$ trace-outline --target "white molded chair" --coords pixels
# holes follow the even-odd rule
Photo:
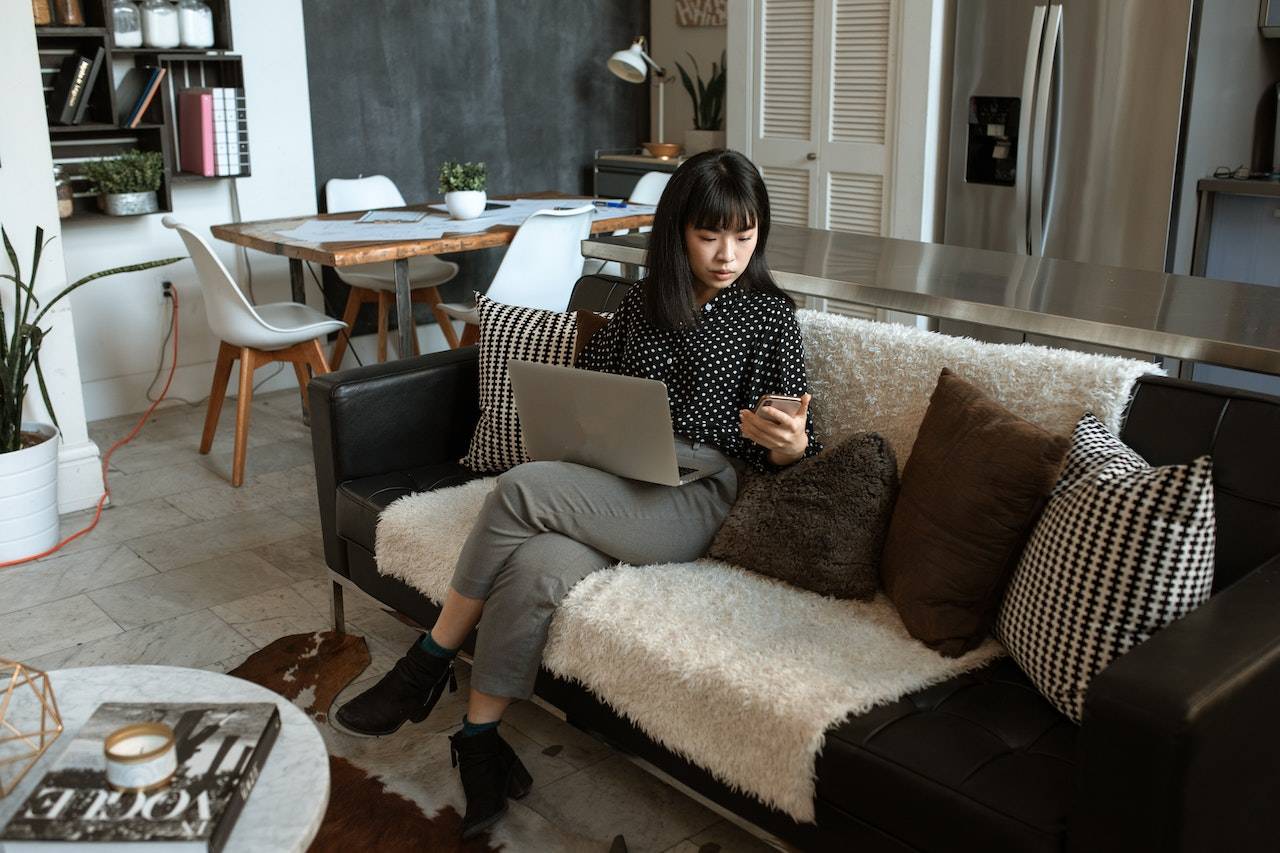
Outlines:
[[[334,269],[339,278],[351,288],[344,311],[343,320],[353,328],[361,305],[370,303],[377,304],[378,362],[384,362],[387,356],[388,316],[394,301],[395,282],[392,262],[383,262]],[[330,179],[325,186],[326,205],[328,213],[335,213],[404,207],[407,203],[394,183],[383,174],[353,179]],[[454,278],[458,272],[458,265],[430,255],[408,258],[408,269],[413,303],[427,303],[435,309],[441,302],[436,288]],[[348,336],[338,336],[330,360],[332,369],[338,370],[348,344]],[[457,334],[450,322],[441,322],[442,330],[451,347],[457,346]],[[417,354],[416,333],[413,338]]]
[[[651,205],[657,205],[665,188],[673,173],[658,171],[650,171],[641,176],[628,199],[631,203]],[[640,230],[648,230],[647,227]]]
[[[595,205],[588,204],[567,210],[542,209],[531,214],[519,227],[486,293],[489,298],[501,303],[558,311],[565,311],[574,285],[582,271],[581,241],[589,236]],[[440,307],[444,313],[467,324],[459,346],[467,346],[479,339],[479,315],[474,305],[447,303]]]
[[[248,301],[219,259],[201,237],[171,216],[164,216],[162,223],[179,233],[195,266],[204,299],[209,327],[220,343],[199,452],[207,455],[212,444],[234,360],[240,359],[239,384],[231,485],[238,487],[243,481],[254,373],[259,366],[274,362],[289,362],[293,364],[304,406],[308,405],[306,386],[310,376],[328,373],[329,367],[320,344],[320,338],[344,328],[345,324],[307,306],[292,301],[256,306]]]
[[[652,205],[657,205],[665,188],[673,173],[658,171],[650,171],[641,176],[628,198],[629,203]],[[621,276],[623,271],[619,263],[611,261],[589,261],[584,264],[583,274],[603,274]],[[636,233],[646,233],[652,230],[651,225],[635,229]],[[621,236],[631,232],[623,230],[612,232],[616,236]]]

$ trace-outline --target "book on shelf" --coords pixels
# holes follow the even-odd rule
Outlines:
[[[133,849],[141,851],[202,850],[221,851],[279,733],[281,722],[275,703],[224,704],[214,703],[109,703],[100,705],[0,833],[0,844],[7,853],[42,853],[66,848],[72,842],[96,842],[94,849]],[[159,721],[174,729],[177,769],[168,785],[149,792],[118,792],[106,780],[103,744],[107,735],[124,725]]]
[[[64,60],[52,93],[49,105],[49,120],[51,124],[68,125],[74,124],[82,102],[88,98],[87,80],[94,63],[92,59],[79,54],[71,54]]]
[[[212,100],[214,164],[214,175],[220,177],[244,174],[248,157],[247,120],[243,89],[231,87],[213,87],[209,88],[187,89],[184,93],[191,92],[208,93]]]
[[[214,126],[212,93],[206,89],[186,89],[179,93],[178,106],[180,170],[184,172],[207,177],[215,176]]]
[[[142,67],[128,69],[117,91],[117,105],[119,112],[117,118],[117,126],[124,128],[135,128],[140,124],[147,110],[150,106],[167,72],[164,67]]]
[[[85,117],[87,109],[92,97],[92,93],[103,64],[105,56],[105,47],[99,46],[96,50],[83,89],[83,93],[76,108],[73,124],[81,124]]]

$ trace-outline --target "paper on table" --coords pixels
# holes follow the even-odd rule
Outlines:
[[[447,234],[463,234],[484,231],[496,223],[479,220],[455,221],[433,216],[416,223],[359,223],[352,220],[310,220],[291,230],[282,230],[277,233],[290,239],[315,243],[414,240],[436,239]]]
[[[447,234],[467,234],[480,232],[495,226],[518,226],[537,210],[582,206],[592,199],[568,199],[517,199],[513,201],[502,200],[509,207],[484,212],[481,216],[470,220],[454,220],[432,215],[416,223],[361,223],[351,220],[310,220],[291,230],[277,232],[282,236],[306,242],[344,242],[414,240],[436,239]],[[653,214],[656,209],[654,205],[629,204],[624,208],[595,207],[594,218],[603,220],[628,216]],[[430,205],[433,210],[444,210],[444,205]]]
[[[411,223],[421,221],[427,214],[421,211],[387,210],[370,210],[355,221],[362,223],[385,222],[406,222]]]

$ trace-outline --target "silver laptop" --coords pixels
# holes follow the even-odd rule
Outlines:
[[[659,381],[536,363],[512,359],[507,363],[527,453],[532,460],[568,461],[603,470],[622,477],[676,487],[715,474],[724,467],[698,468],[690,460],[678,461],[666,387]]]

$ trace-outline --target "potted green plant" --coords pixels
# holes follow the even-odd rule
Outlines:
[[[164,169],[162,153],[153,151],[131,150],[120,156],[88,162],[82,167],[82,174],[93,183],[99,194],[102,208],[107,214],[116,216],[137,215],[158,211],[157,192],[162,182]]]
[[[12,315],[8,317],[0,304],[0,561],[19,559],[46,551],[58,541],[57,486],[57,458],[59,429],[40,362],[40,349],[49,329],[41,327],[41,321],[64,297],[90,281],[115,274],[139,271],[173,263],[182,259],[177,257],[103,270],[81,278],[61,290],[50,300],[37,300],[35,289],[42,253],[46,245],[42,228],[36,228],[29,277],[24,279],[18,258],[5,229],[0,225],[0,237],[13,274],[0,274],[0,279],[13,283]],[[34,375],[52,424],[22,421],[22,415],[30,374]]]
[[[685,155],[690,156],[711,149],[724,147],[723,114],[726,81],[725,72],[726,55],[723,51],[719,64],[712,62],[710,76],[705,82],[702,78],[697,60],[689,54],[695,72],[692,77],[679,62],[675,63],[681,77],[682,83],[692,100],[694,124],[694,129],[685,132]]]
[[[453,218],[461,220],[477,218],[484,210],[486,205],[486,168],[484,163],[445,161],[441,167],[439,177],[439,188],[444,195],[446,207]]]

